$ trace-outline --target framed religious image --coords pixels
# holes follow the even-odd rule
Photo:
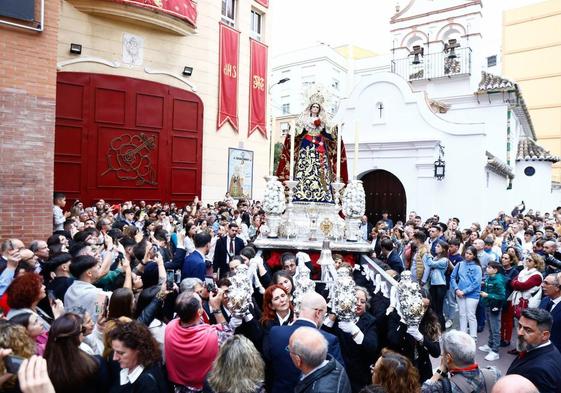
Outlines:
[[[228,161],[228,167],[227,190],[232,198],[239,199],[241,198],[252,199],[253,177],[253,162],[254,152],[248,150],[233,148],[229,148]]]

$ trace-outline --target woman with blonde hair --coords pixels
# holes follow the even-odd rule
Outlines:
[[[417,370],[408,358],[390,350],[384,348],[381,355],[378,359],[373,368],[372,383],[383,386],[388,392],[395,393],[416,393],[420,392],[419,376]]]
[[[265,366],[261,356],[252,342],[242,335],[234,335],[223,344],[214,362],[212,370],[209,373],[204,387],[203,392],[208,393],[264,393]]]
[[[28,359],[35,354],[35,345],[33,341],[29,336],[25,327],[4,320],[0,320],[0,348],[11,349],[11,355],[14,355]],[[2,391],[17,391],[16,382],[17,377],[15,375],[6,380],[3,379],[4,383],[1,385]],[[3,361],[0,361],[0,375],[4,376],[6,372],[6,369]]]

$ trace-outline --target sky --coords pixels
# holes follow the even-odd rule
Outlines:
[[[389,20],[394,13],[397,0],[272,0],[271,52],[273,56],[296,49],[310,46],[320,43],[336,46],[344,44],[352,44],[381,53],[390,51],[392,41],[389,31],[390,27]],[[486,38],[493,39],[499,39],[501,22],[500,17],[502,10],[539,2],[542,0],[483,0],[483,12],[488,13],[498,24],[489,24],[490,31]],[[409,0],[399,0],[402,9],[407,4]],[[439,0],[432,0],[437,4]]]

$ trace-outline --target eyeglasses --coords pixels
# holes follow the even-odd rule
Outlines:
[[[288,344],[285,348],[285,351],[291,354],[293,354],[297,356],[301,356],[299,354],[291,350],[289,345]]]

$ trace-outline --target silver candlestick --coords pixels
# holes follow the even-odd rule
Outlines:
[[[339,181],[336,181],[331,184],[336,205],[339,206],[340,198],[340,192],[345,185],[345,184]]]
[[[291,209],[293,208],[294,189],[295,189],[298,183],[298,181],[294,180],[287,180],[283,182],[288,189],[288,208]]]

